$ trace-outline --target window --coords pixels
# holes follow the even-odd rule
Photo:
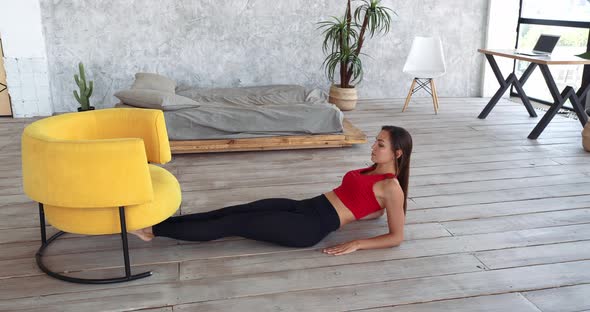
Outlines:
[[[547,20],[566,21],[590,22],[590,2],[586,0],[523,0],[521,3],[521,17],[523,18]]]
[[[521,6],[518,26],[517,49],[532,49],[541,34],[561,35],[560,39],[553,53],[560,54],[577,55],[590,50],[590,0],[521,0]],[[567,85],[572,86],[576,91],[590,82],[590,66],[576,65],[551,65],[550,69],[560,91]],[[539,70],[535,70],[525,85],[524,90],[530,98],[546,104],[550,104],[554,101],[547,88],[543,77]],[[519,77],[526,69],[529,62],[515,61],[514,71]],[[568,100],[563,107],[572,108]],[[516,95],[513,89],[511,94]]]

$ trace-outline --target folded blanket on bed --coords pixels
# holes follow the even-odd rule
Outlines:
[[[327,101],[327,96],[320,89],[314,89],[308,92],[304,87],[296,85],[269,85],[267,86],[244,87],[236,88],[193,88],[176,91],[177,94],[191,99],[199,103],[221,103],[229,105],[244,106],[279,105],[288,105],[296,103],[303,103],[308,104],[319,103],[323,103]]]

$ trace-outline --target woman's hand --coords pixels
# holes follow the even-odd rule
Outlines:
[[[356,241],[352,241],[338,245],[323,249],[323,252],[332,255],[342,255],[354,252],[355,251],[359,250],[360,246],[360,242]]]

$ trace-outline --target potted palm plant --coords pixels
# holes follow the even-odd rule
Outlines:
[[[396,14],[395,12],[381,4],[381,0],[361,0],[362,4],[352,13],[351,0],[348,0],[345,14],[342,18],[334,17],[330,20],[320,22],[318,28],[322,30],[324,36],[323,47],[323,52],[327,55],[322,65],[328,78],[332,83],[329,95],[329,102],[335,104],[342,110],[351,110],[355,108],[357,100],[357,95],[355,87],[363,78],[363,69],[361,59],[361,51],[366,35],[370,38],[377,34],[388,34],[391,22],[391,13]],[[339,69],[340,83],[335,85],[336,69]]]

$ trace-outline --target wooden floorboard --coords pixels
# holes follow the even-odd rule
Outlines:
[[[590,292],[590,284],[581,284],[579,285],[565,287],[548,289],[536,291],[525,292],[524,296],[545,312],[581,312],[590,310],[590,299],[588,295]]]
[[[442,311],[465,312],[471,312],[475,311],[484,312],[504,312],[508,311],[529,312],[537,312],[541,311],[519,293],[510,293],[508,294],[494,295],[473,297],[458,299],[444,300],[425,303],[402,305],[391,307],[357,310],[365,312],[438,312]]]
[[[581,148],[580,122],[558,115],[536,141],[526,138],[540,118],[530,118],[522,104],[503,99],[484,121],[476,117],[488,101],[483,98],[441,98],[439,114],[434,116],[430,98],[413,98],[406,112],[400,113],[405,99],[371,99],[360,101],[356,110],[345,113],[345,117],[367,134],[370,143],[343,149],[322,149],[177,155],[165,167],[177,177],[183,190],[182,213],[200,212],[266,197],[307,198],[337,187],[345,171],[370,165],[370,146],[382,125],[391,124],[405,127],[413,136],[414,146],[404,244],[396,248],[359,251],[339,258],[320,253],[321,248],[354,239],[386,234],[387,224],[385,218],[353,223],[333,233],[313,248],[286,248],[235,237],[200,243],[189,243],[160,238],[148,243],[130,237],[131,260],[134,272],[152,270],[154,275],[146,279],[115,285],[81,285],[65,283],[48,277],[35,266],[34,255],[39,246],[38,207],[23,194],[20,155],[20,136],[24,127],[35,119],[0,119],[0,267],[0,311],[7,311],[300,311],[369,311],[374,312],[473,311],[576,312],[590,309],[590,172],[590,155]],[[46,262],[53,269],[87,277],[109,276],[122,272],[120,237],[67,235],[47,251]]]
[[[474,253],[477,257],[486,267],[491,269],[506,268],[534,265],[548,263],[553,263],[584,260],[590,260],[590,240],[579,241],[563,243],[513,248],[489,251],[483,251]]]

